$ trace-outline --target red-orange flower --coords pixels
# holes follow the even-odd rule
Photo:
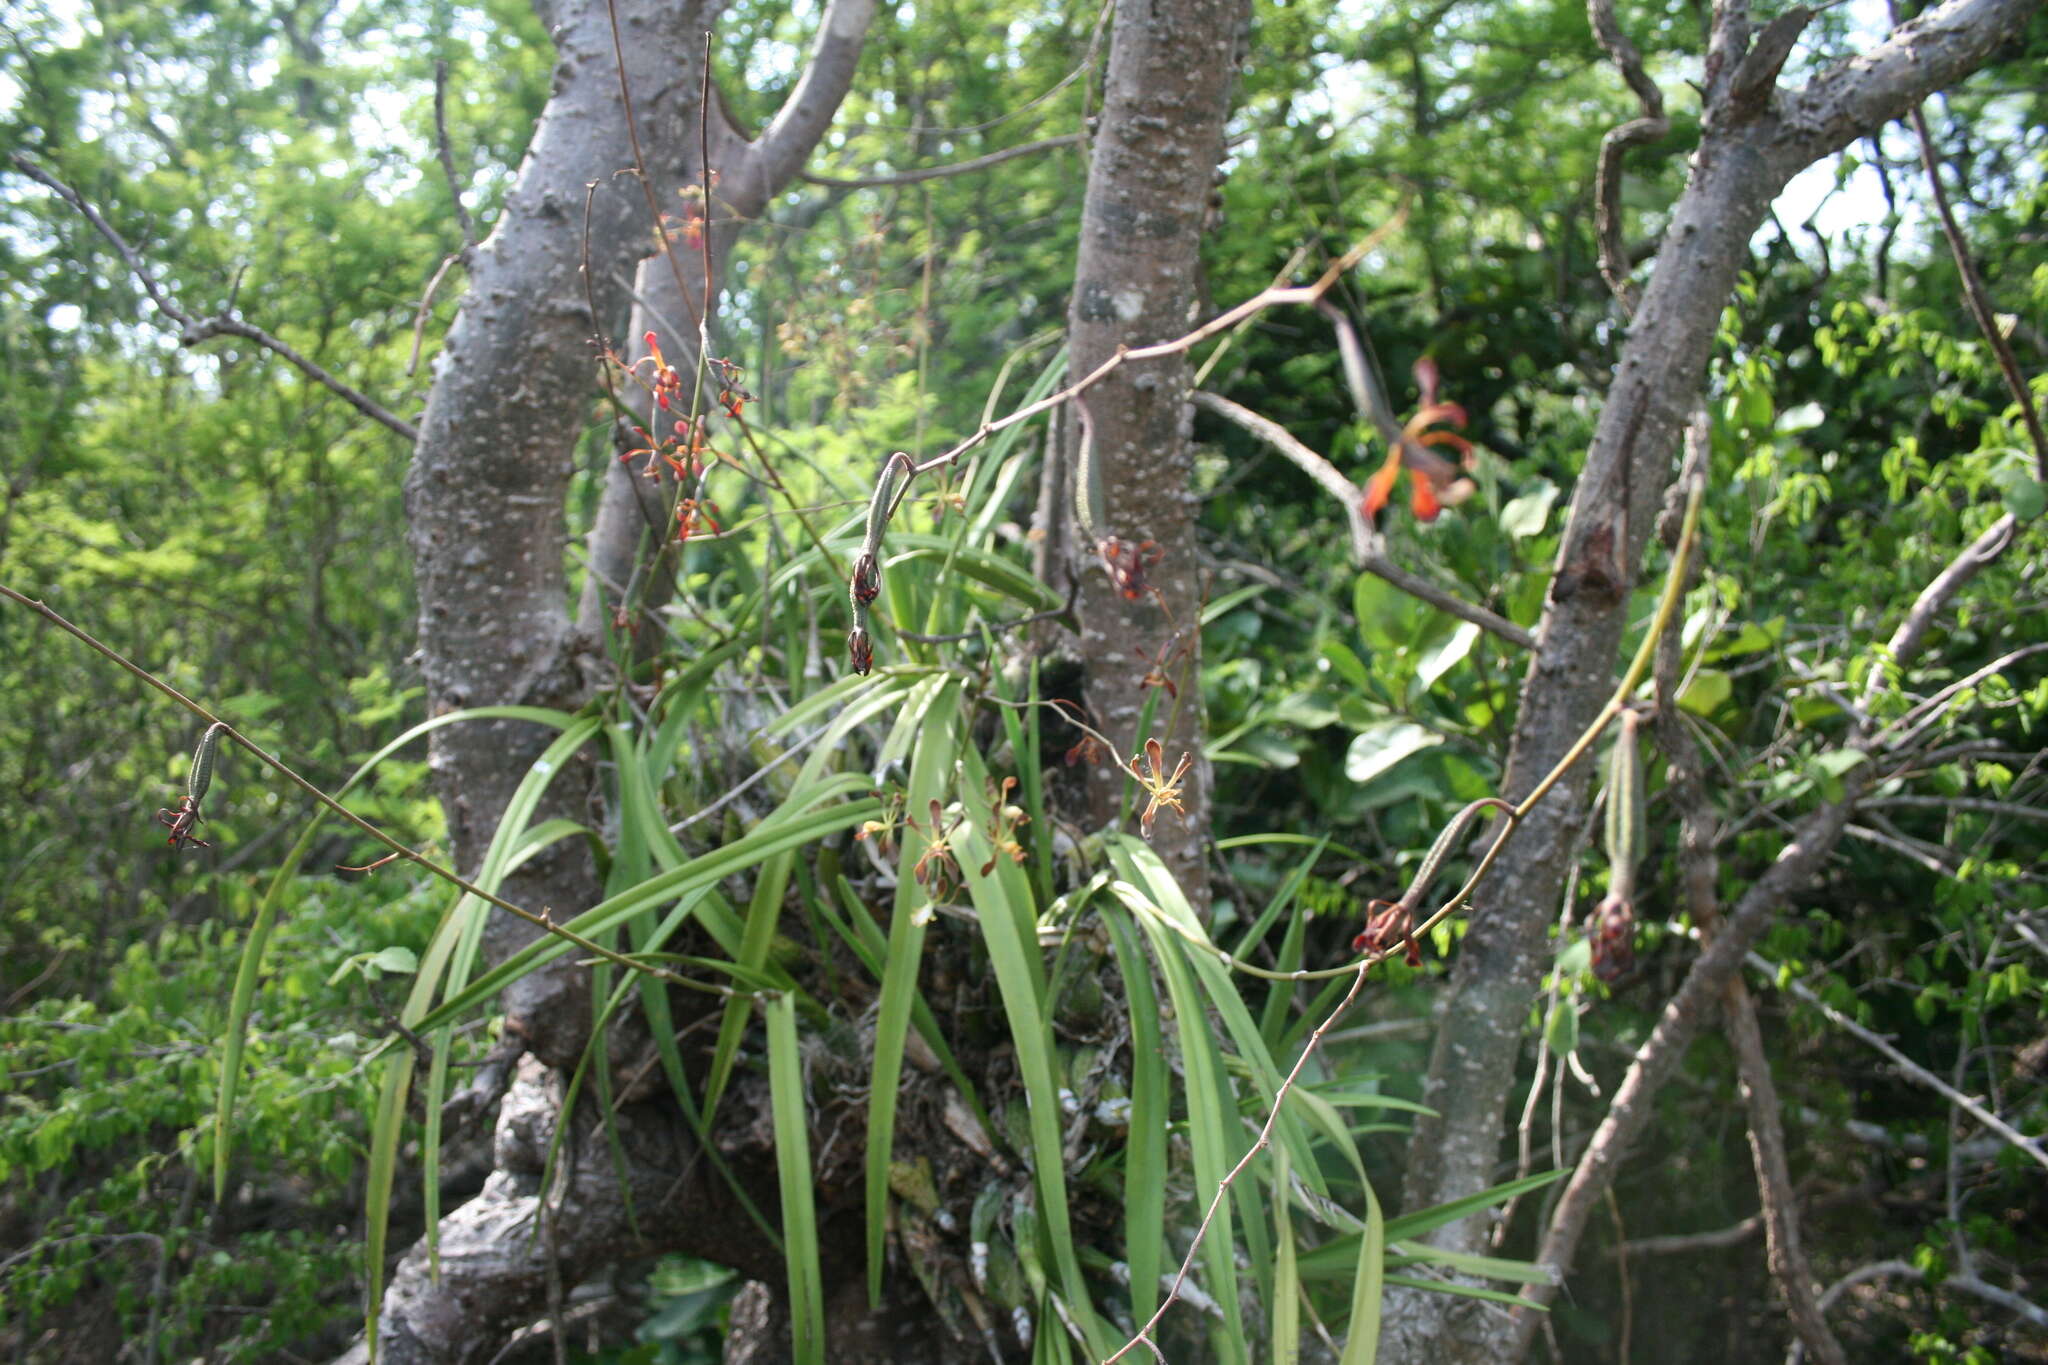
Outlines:
[[[714,502],[685,497],[679,500],[677,505],[678,541],[685,542],[700,531],[716,535],[722,530],[716,518],[718,508]]]
[[[1394,947],[1405,945],[1407,962],[1412,966],[1421,966],[1420,949],[1413,936],[1413,911],[1403,903],[1374,898],[1367,907],[1371,912],[1365,929],[1354,938],[1352,946],[1355,951],[1390,955]]]
[[[1389,503],[1394,485],[1404,468],[1411,474],[1411,509],[1418,520],[1433,521],[1443,506],[1456,506],[1476,491],[1473,481],[1462,476],[1459,465],[1438,455],[1428,447],[1443,446],[1457,451],[1461,460],[1468,463],[1473,447],[1468,440],[1450,431],[1428,429],[1440,421],[1461,428],[1468,422],[1463,406],[1438,400],[1439,371],[1434,361],[1426,355],[1415,362],[1414,372],[1421,394],[1421,405],[1405,426],[1382,467],[1367,481],[1360,509],[1370,521]]]
[[[1097,550],[1109,572],[1115,587],[1126,600],[1139,601],[1147,590],[1146,571],[1163,560],[1165,552],[1163,547],[1150,540],[1134,542],[1111,535],[1100,541]]]
[[[657,333],[650,330],[644,334],[644,341],[650,353],[642,363],[650,364],[653,376],[650,383],[658,405],[665,410],[670,409],[672,399],[680,395],[682,384],[680,373],[667,363],[660,347]]]

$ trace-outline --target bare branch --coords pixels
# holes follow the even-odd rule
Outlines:
[[[1863,803],[1866,808],[1899,807],[1925,808],[1986,814],[2015,819],[2048,822],[2048,809],[2040,806],[1982,798],[1899,795],[1869,798]]]
[[[1193,403],[1227,420],[1259,439],[1302,471],[1338,502],[1347,516],[1354,559],[1361,563],[1372,555],[1374,536],[1359,507],[1364,491],[1323,456],[1307,446],[1278,423],[1213,392],[1199,390],[1190,395]]]
[[[1786,1153],[1779,1103],[1752,1000],[1738,975],[1727,984],[1723,999],[1726,1031],[1736,1056],[1749,1119],[1749,1134],[1762,1209],[1767,1223],[1768,1264],[1786,1300],[1789,1317],[1800,1340],[1824,1365],[1848,1365],[1841,1345],[1829,1329],[1817,1301],[1811,1270],[1801,1247],[1796,1203]]]
[[[1905,749],[1916,741],[1921,733],[1938,717],[1955,698],[2018,661],[2048,651],[2048,641],[2015,649],[1949,684],[1919,703],[1877,733],[1874,740],[1893,750]],[[1895,659],[1902,664],[1913,658],[1913,652],[1895,653]],[[1978,548],[1974,545],[1963,551],[1964,556],[1971,554]]]
[[[1759,150],[1786,177],[1906,113],[1926,97],[1963,79],[2016,37],[2042,0],[1950,0],[1897,29],[1870,52],[1840,61],[1797,90],[1784,92],[1778,103],[1778,130]]]
[[[2023,1134],[1994,1113],[1903,1054],[1885,1038],[1859,1024],[1825,1002],[1801,981],[1794,979],[1783,981],[1781,988],[1820,1011],[1828,1021],[1886,1057],[1905,1077],[1935,1092],[1971,1116],[2043,1167],[2048,1169],[2048,1138]],[[1782,979],[1778,966],[1750,951],[1745,958],[1746,963],[1776,984]]]
[[[1377,547],[1378,538],[1372,534],[1359,509],[1364,491],[1338,471],[1327,459],[1305,445],[1277,423],[1214,393],[1199,391],[1192,395],[1194,403],[1228,420],[1259,438],[1311,477],[1344,507],[1350,527],[1354,558],[1360,566],[1412,596],[1525,649],[1534,649],[1535,639],[1527,631],[1483,607],[1469,603],[1392,563]]]
[[[797,84],[748,153],[742,172],[767,185],[780,185],[795,175],[828,126],[851,82],[876,0],[828,0],[813,48]]]
[[[1628,257],[1623,235],[1620,194],[1622,160],[1630,149],[1653,142],[1669,133],[1671,124],[1665,114],[1661,91],[1646,73],[1640,54],[1620,27],[1611,0],[1588,0],[1588,13],[1593,32],[1639,101],[1642,115],[1611,130],[1602,140],[1597,167],[1595,201],[1599,267],[1602,276],[1626,312],[1633,314],[1638,299],[1628,279]]]
[[[2048,1328],[2048,1310],[2016,1294],[1989,1284],[1976,1276],[1964,1274],[1949,1274],[1940,1281],[1940,1287],[1962,1291],[2008,1309],[2038,1327]],[[1853,1270],[1831,1285],[1820,1297],[1820,1305],[1824,1312],[1856,1285],[1886,1278],[1902,1278],[1924,1283],[1925,1275],[1920,1268],[1902,1260],[1887,1260],[1864,1265]],[[1788,1358],[1789,1365],[1795,1365],[1803,1357],[1796,1346]]]
[[[1725,1228],[1695,1233],[1663,1235],[1632,1240],[1614,1249],[1617,1254],[1624,1253],[1631,1256],[1688,1254],[1699,1251],[1727,1249],[1749,1240],[1764,1230],[1764,1215],[1759,1213]]]
[[[956,463],[960,457],[998,433],[1061,406],[1089,391],[1125,364],[1184,353],[1204,341],[1227,331],[1264,310],[1287,305],[1312,305],[1325,296],[1343,276],[1406,221],[1408,207],[1405,202],[1390,219],[1331,263],[1315,280],[1303,286],[1270,286],[1177,338],[1136,348],[1120,349],[1086,374],[1059,390],[983,425],[947,450],[915,466],[912,473],[921,474]]]
[[[9,154],[11,162],[24,174],[46,186],[78,211],[114,246],[161,314],[178,325],[181,346],[192,347],[221,334],[245,338],[276,354],[367,416],[411,443],[417,442],[417,429],[273,335],[226,312],[202,319],[186,311],[164,290],[140,255],[132,248],[115,228],[78,192],[19,152]]]
[[[1918,652],[1934,620],[1949,600],[1987,565],[1996,559],[2010,543],[2018,525],[2017,518],[2008,513],[1996,521],[1924,588],[1889,641],[1888,648],[1895,659],[1910,658]]]
[[[896,173],[861,177],[835,177],[805,173],[798,177],[807,183],[830,188],[847,188],[893,187],[982,171],[1010,160],[1042,151],[1082,144],[1085,134],[1074,133],[1040,140],[1005,149],[963,162]]]

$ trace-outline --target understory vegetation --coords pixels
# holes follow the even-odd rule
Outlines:
[[[1799,175],[1749,242],[1652,489],[1585,479],[1699,146],[1711,21],[1693,5],[1619,7],[1669,115],[1601,182],[1602,137],[1646,110],[1577,3],[1253,4],[1181,324],[1167,342],[1270,290],[1295,288],[1185,346],[1186,487],[1121,486],[1069,338],[1089,146],[1112,118],[1109,12],[1094,5],[929,4],[878,14],[829,131],[743,225],[693,147],[582,169],[634,199],[626,247],[678,276],[667,294],[590,246],[596,210],[549,201],[591,281],[558,532],[504,562],[549,561],[565,629],[475,646],[516,692],[463,692],[421,658],[452,613],[432,596],[414,445],[462,351],[441,352],[553,96],[555,5],[277,4],[14,7],[0,69],[0,630],[0,1358],[18,1362],[341,1359],[406,1290],[477,1251],[456,1210],[490,1190],[531,1196],[504,1256],[532,1258],[529,1311],[477,1360],[851,1360],[856,1322],[911,1323],[963,1360],[1418,1360],[1393,1320],[1419,1299],[1453,1324],[1526,1315],[1532,1360],[1766,1361],[1834,1337],[1848,1360],[2048,1359],[2048,582],[2047,25],[2029,7],[1983,70]],[[810,7],[746,2],[714,15],[712,107],[765,141],[827,26]],[[1564,578],[1611,590],[1615,646],[1578,673],[1601,708],[1566,765],[1525,756]],[[1456,1144],[1442,1029],[1482,1009],[1481,959],[1535,983],[1504,1009],[1506,1106],[1469,1138],[1483,1172],[1462,1186],[1429,1173]],[[1474,874],[1544,819],[1561,822],[1538,960],[1468,936],[1520,892]],[[1854,3],[1813,17],[1781,77],[1788,88],[1885,39],[1883,11]],[[465,731],[518,756],[489,812],[462,801],[443,745]],[[615,579],[594,530],[622,469],[656,506]],[[1088,592],[1137,603],[1115,720]],[[1191,552],[1139,546],[1140,497],[1191,508]],[[573,976],[559,1037],[530,1028],[516,992]],[[530,365],[493,376],[507,406],[549,384],[537,319]],[[1834,812],[1825,848],[1769,905],[1752,900]],[[1612,576],[1586,579],[1584,521],[1605,503]],[[1745,965],[1701,989],[1698,968],[1719,936],[1743,935]],[[585,318],[581,281],[531,309]],[[561,904],[532,889],[573,872],[590,894]]]

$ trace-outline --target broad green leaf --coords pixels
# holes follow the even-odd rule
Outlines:
[[[1442,642],[1424,651],[1417,665],[1416,679],[1418,691],[1426,691],[1467,657],[1480,636],[1480,627],[1469,622],[1461,622]]]
[[[1499,519],[1500,527],[1513,539],[1523,539],[1542,533],[1547,523],[1549,514],[1560,492],[1556,485],[1543,479],[1526,492],[1515,497],[1503,506]]]
[[[392,945],[380,950],[369,959],[369,964],[381,971],[404,975],[415,972],[418,965],[417,955],[412,949],[399,945]]]
[[[1425,749],[1443,743],[1443,736],[1411,721],[1388,720],[1379,722],[1355,736],[1347,750],[1345,762],[1345,776],[1355,783],[1364,784],[1373,781],[1405,759]]]
[[[1719,669],[1703,668],[1698,671],[1679,698],[1679,706],[1703,718],[1710,717],[1732,697],[1732,680],[1729,674]]]

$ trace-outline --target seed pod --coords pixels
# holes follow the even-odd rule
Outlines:
[[[188,799],[194,807],[203,798],[212,780],[219,741],[228,728],[225,722],[216,722],[205,731],[194,753],[188,781]]]
[[[1634,873],[1643,855],[1647,822],[1638,734],[1640,720],[1632,709],[1621,714],[1619,731],[1611,751],[1604,835],[1610,870],[1610,884],[1623,900],[1632,899]]]
[[[849,597],[854,623],[848,641],[850,658],[855,673],[866,674],[872,666],[872,640],[868,630],[868,607],[880,594],[882,583],[880,557],[883,538],[888,523],[914,475],[916,467],[908,454],[900,451],[892,454],[885,462],[870,501],[862,546],[855,558],[849,586]]]
[[[1077,522],[1086,543],[1096,543],[1104,540],[1098,525],[1106,505],[1101,473],[1095,456],[1092,422],[1086,402],[1077,396],[1075,403],[1078,432],[1074,485],[1074,508]]]

